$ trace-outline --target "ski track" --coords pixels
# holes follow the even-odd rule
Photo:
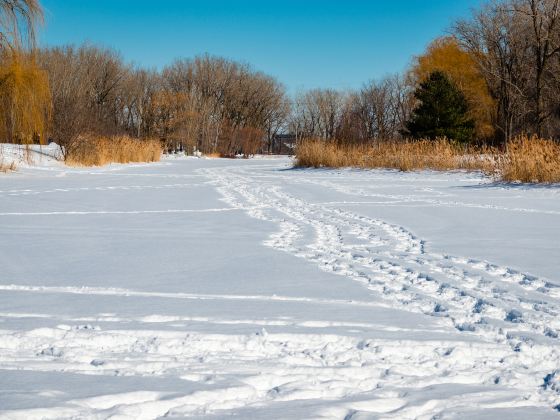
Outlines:
[[[0,213],[0,216],[57,216],[78,215],[76,216],[85,215],[130,215],[153,214],[170,214],[193,213],[205,213],[228,212],[239,210],[234,208],[207,208],[205,209],[177,209],[155,210],[141,210],[119,211],[99,210],[101,211],[64,211],[42,212],[8,212]]]
[[[282,187],[284,183],[297,182],[334,190],[355,196],[384,199],[383,205],[421,203],[437,206],[461,206],[521,212],[539,212],[556,216],[559,212],[474,204],[446,200],[440,192],[424,191],[442,196],[437,199],[390,194],[376,194],[364,189],[343,187],[314,174],[305,178],[258,172],[270,169],[271,165],[252,165],[246,168],[238,166],[203,168],[190,177],[206,179],[201,185],[209,184],[215,187],[228,207],[212,209],[143,211],[0,213],[0,216],[35,215],[114,214],[239,211],[279,227],[263,244],[302,259],[324,270],[360,283],[376,300],[349,300],[280,296],[149,292],[118,288],[74,287],[9,284],[6,278],[0,288],[4,292],[161,298],[186,300],[288,302],[354,307],[385,306],[436,318],[473,340],[430,340],[420,341],[359,338],[325,333],[268,333],[264,327],[295,326],[302,328],[362,327],[383,329],[383,325],[368,323],[223,318],[152,315],[130,318],[104,313],[96,317],[58,318],[49,314],[0,312],[0,319],[41,318],[63,322],[55,328],[39,328],[27,331],[0,330],[0,365],[1,369],[49,372],[65,372],[102,376],[173,376],[204,385],[208,388],[188,394],[140,391],[72,400],[60,406],[22,410],[0,411],[0,418],[149,418],[199,415],[281,402],[323,400],[334,402],[317,417],[349,419],[360,412],[387,418],[433,418],[448,409],[475,404],[480,408],[560,407],[560,288],[549,280],[481,260],[432,252],[426,244],[405,228],[341,208],[360,201],[311,203],[287,193]],[[221,324],[251,324],[263,329],[251,335],[156,330],[157,325],[182,321]],[[416,402],[406,399],[407,393],[445,384],[503,386],[497,391],[488,390],[453,398]],[[10,197],[85,191],[107,191],[191,188],[194,184],[170,184],[162,185],[108,186],[38,190],[0,190],[0,196]],[[95,324],[115,322],[140,322],[154,329],[105,329]],[[156,177],[179,178],[184,176],[152,174]],[[372,398],[363,397],[375,391]]]
[[[73,192],[94,191],[126,191],[135,190],[139,191],[150,190],[173,189],[193,188],[205,186],[202,184],[195,184],[191,183],[187,184],[181,184],[177,183],[175,184],[153,185],[112,185],[92,187],[77,187],[59,188],[44,190],[22,189],[8,190],[0,191],[0,198],[5,197],[26,196],[30,196],[42,194],[47,194]]]

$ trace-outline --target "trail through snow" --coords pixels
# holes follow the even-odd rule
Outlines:
[[[45,171],[30,168],[0,178],[0,418],[156,418],[160,417],[319,418],[557,418],[560,410],[560,281],[559,277],[560,189],[493,184],[477,174],[338,170],[291,170],[289,159],[246,160],[168,160],[158,164],[88,170],[55,168]]]

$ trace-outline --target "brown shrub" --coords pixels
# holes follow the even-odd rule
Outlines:
[[[160,160],[162,151],[162,146],[160,141],[151,139],[143,140],[134,139],[127,136],[103,137],[83,136],[73,144],[66,152],[66,164],[76,166],[100,166],[112,163],[155,162]]]

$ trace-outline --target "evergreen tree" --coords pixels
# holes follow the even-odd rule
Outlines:
[[[410,120],[406,124],[407,134],[415,138],[423,138],[432,139],[444,137],[461,142],[467,142],[473,139],[475,123],[468,116],[468,106],[465,96],[449,79],[442,71],[436,71],[431,73],[414,93],[415,98],[419,101],[419,105],[414,109]]]

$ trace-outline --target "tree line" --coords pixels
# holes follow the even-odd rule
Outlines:
[[[53,110],[52,127],[53,138],[62,145],[70,145],[84,133],[89,132],[104,136],[126,134],[132,137],[162,139],[171,148],[180,148],[190,152],[196,149],[204,152],[231,155],[239,153],[253,154],[261,150],[261,144],[264,139],[271,139],[280,129],[287,115],[284,87],[271,77],[252,70],[249,66],[221,58],[208,56],[178,60],[158,72],[135,68],[125,64],[116,52],[91,46],[83,46],[78,48],[66,47],[41,50],[37,53],[37,61],[47,74],[51,85]]]
[[[448,35],[434,40],[423,54],[415,58],[409,70],[403,74],[368,83],[357,92],[338,92],[330,90],[318,90],[305,93],[297,98],[292,116],[291,131],[302,136],[349,142],[366,142],[379,139],[432,138],[443,136],[456,140],[501,145],[522,133],[560,140],[560,0],[490,0],[468,18],[455,22]],[[456,115],[445,115],[444,110]]]
[[[434,138],[444,136],[463,142],[501,144],[522,133],[560,140],[560,0],[490,0],[468,18],[455,22],[447,36],[434,40],[422,55],[415,57],[407,72],[366,83],[361,89],[350,91],[315,89],[289,97],[284,86],[272,77],[253,69],[249,65],[209,55],[177,60],[160,71],[148,70],[127,64],[117,52],[92,45],[70,46],[38,49],[34,42],[35,31],[43,16],[37,0],[0,0],[0,135],[3,141],[22,142],[44,142],[50,139],[69,149],[85,135],[102,136],[127,135],[137,139],[158,138],[171,149],[230,155],[278,151],[278,134],[291,134],[297,141],[312,138],[345,143],[361,143],[409,138]]]

